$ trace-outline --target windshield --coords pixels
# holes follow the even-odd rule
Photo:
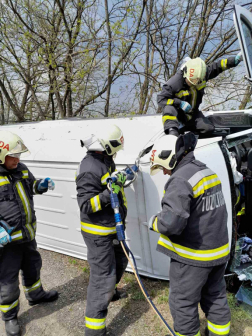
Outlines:
[[[245,42],[247,50],[247,54],[249,58],[250,65],[252,65],[252,31],[250,25],[248,25],[244,18],[241,18],[241,24],[245,40],[244,42]]]

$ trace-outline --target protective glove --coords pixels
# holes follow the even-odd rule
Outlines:
[[[120,172],[116,174],[117,181],[112,183],[112,188],[114,193],[118,194],[125,183],[127,178],[126,173],[124,172]]]
[[[184,101],[182,101],[181,100],[180,107],[185,113],[189,113],[192,109],[192,106],[188,103]]]
[[[235,59],[235,63],[236,67],[242,60],[243,62],[243,58],[241,50],[236,56]]]
[[[12,239],[10,235],[14,229],[14,227],[10,227],[4,220],[0,220],[0,245],[4,246],[5,245],[11,242]]]
[[[148,225],[150,230],[154,231],[158,231],[157,228],[157,217],[158,216],[154,215],[149,219]]]
[[[43,192],[47,191],[48,189],[50,190],[54,190],[55,186],[55,185],[54,181],[50,178],[49,179],[48,177],[44,179],[40,181],[40,182],[38,186],[38,191]]]

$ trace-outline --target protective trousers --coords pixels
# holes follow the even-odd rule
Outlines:
[[[192,119],[188,120],[186,119],[186,115],[185,113],[180,111],[173,106],[166,106],[164,109],[163,115],[167,118],[164,125],[164,129],[166,130],[172,128],[179,128],[179,123],[180,121],[184,125],[183,129],[185,130],[183,131],[190,131],[202,133],[212,132],[213,131],[215,127],[214,126],[209,119],[205,117],[201,111],[196,111],[191,114],[187,114]]]
[[[106,319],[108,306],[115,292],[115,287],[119,282],[127,266],[128,261],[115,235],[109,236],[91,238],[83,237],[88,250],[87,257],[90,267],[90,274],[89,283],[87,291],[87,302],[85,316],[86,321],[85,336],[102,336],[106,335]]]
[[[231,316],[227,301],[226,292],[226,286],[224,278],[225,264],[219,266],[209,267],[197,267],[184,264],[171,258],[170,273],[170,288],[169,303],[174,322],[174,329],[177,335],[190,336],[200,336],[200,324],[198,310],[198,304],[200,303],[201,307],[207,318],[207,327],[209,332],[209,336],[223,335],[227,336],[230,332],[230,322]]]
[[[4,247],[0,260],[0,309],[2,313],[2,319],[5,321],[16,318],[19,310],[19,297],[20,293],[19,284],[19,272],[21,269],[22,281],[26,298],[30,301],[36,301],[45,295],[40,279],[40,272],[42,265],[41,257],[37,249],[37,245],[35,239],[29,242],[16,245],[8,244]]]

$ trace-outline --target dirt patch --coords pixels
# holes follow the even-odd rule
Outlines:
[[[55,289],[60,292],[60,297],[56,302],[44,304],[32,307],[28,305],[22,292],[20,298],[20,306],[19,319],[22,329],[22,336],[83,336],[85,323],[84,320],[84,315],[86,300],[86,296],[89,274],[88,262],[56,253],[40,249],[43,261],[43,265],[41,277],[43,285],[46,290]],[[108,336],[122,336],[167,335],[168,333],[145,300],[135,280],[133,274],[126,272],[119,287],[123,288],[129,295],[127,299],[116,302],[110,304],[107,320],[107,324]],[[165,319],[172,327],[172,319],[170,313],[168,304],[169,288],[169,282],[143,278],[143,282],[155,303]],[[250,307],[238,307],[233,295],[229,293],[229,301],[232,313],[232,329],[231,336],[243,335],[252,336],[252,315]],[[201,334],[203,336],[206,323],[203,313],[200,310],[201,328]],[[4,323],[0,322],[0,335],[5,335]]]

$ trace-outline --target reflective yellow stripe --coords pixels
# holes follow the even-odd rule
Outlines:
[[[217,175],[216,174],[206,177],[204,177],[193,189],[194,198],[196,198],[205,192],[205,190],[207,190],[211,188],[220,184],[222,184],[221,183]]]
[[[127,201],[127,200],[124,190],[123,186],[121,189],[121,192],[122,194],[124,205],[127,209],[127,204],[128,206]]]
[[[90,201],[93,213],[94,212],[96,212],[101,210],[101,206],[99,196],[100,195],[96,196],[90,199]]]
[[[174,100],[172,99],[168,99],[167,101],[167,105],[172,105],[174,102]]]
[[[28,170],[25,170],[21,172],[23,173],[22,179],[23,177],[24,179],[29,177],[28,172]]]
[[[181,336],[187,336],[176,332],[175,332],[176,335]],[[196,335],[193,336],[201,336],[200,330]]]
[[[245,207],[243,207],[237,214],[237,216],[245,215]]]
[[[204,193],[205,191],[206,190],[211,188],[221,183],[217,175],[211,169],[207,168],[200,171],[199,171],[192,176],[188,181],[191,185],[193,189],[194,198],[195,198]]]
[[[81,222],[81,230],[88,233],[93,234],[100,235],[104,235],[115,234],[116,232],[116,227],[105,227],[92,224]]]
[[[220,335],[225,335],[229,334],[230,330],[230,322],[225,325],[218,325],[214,324],[209,321],[207,321],[208,325],[208,329],[215,334]]]
[[[162,119],[163,125],[166,121],[167,120],[177,120],[177,117],[175,116],[163,116]]]
[[[153,224],[153,229],[154,231],[159,232],[158,229],[157,222],[157,218],[156,216]]]
[[[29,231],[31,238],[32,239],[34,239],[37,226],[36,220],[32,225],[28,224],[25,225]],[[15,241],[23,239],[23,237],[22,230],[18,230],[20,231],[16,231],[11,234],[12,241]]]
[[[0,186],[7,185],[5,184],[10,184],[10,183],[7,177],[5,176],[0,176]]]
[[[87,316],[85,317],[86,321],[86,327],[90,329],[96,329],[94,330],[104,329],[106,325],[105,322],[106,322],[106,318],[101,319],[89,318]]]
[[[109,176],[110,176],[109,172],[107,173],[101,177],[101,183],[102,185],[106,185],[108,183],[106,181]]]
[[[19,300],[16,300],[16,301],[9,305],[0,305],[0,311],[2,311],[4,313],[10,312],[9,311],[17,306],[19,302]]]
[[[223,59],[222,61],[221,59],[221,66],[222,70],[226,70],[227,68],[227,59]]]
[[[33,240],[35,238],[35,234],[31,225],[29,224],[27,224],[25,225],[29,232],[31,240]]]
[[[16,241],[22,239],[23,239],[22,230],[18,230],[20,231],[16,231],[11,234],[12,241]]]
[[[195,108],[196,107],[197,99],[197,92],[195,88],[194,87],[190,87],[190,91],[192,96],[191,99],[191,104],[192,108]]]
[[[31,210],[30,206],[29,201],[25,193],[25,191],[21,182],[17,182],[16,186],[17,188],[18,193],[23,205],[26,216],[26,221],[27,223],[31,223],[32,217]]]
[[[31,286],[29,287],[25,287],[24,285],[24,290],[27,294],[27,292],[31,292],[39,288],[42,284],[41,285],[41,280],[39,279],[38,281]]]
[[[202,83],[196,86],[197,90],[200,90],[206,87],[206,81],[203,81]]]
[[[173,243],[169,238],[164,235],[161,234],[159,239],[158,244],[172,251],[178,255],[185,258],[194,260],[205,261],[210,261],[222,258],[228,255],[229,253],[229,244],[227,244],[218,248],[210,250],[196,250],[182,246],[178,244]]]
[[[176,97],[181,98],[184,96],[188,96],[189,94],[190,93],[186,90],[182,90],[175,94]]]

